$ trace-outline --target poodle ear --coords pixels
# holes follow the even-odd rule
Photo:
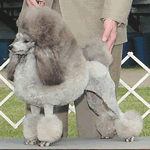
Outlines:
[[[14,55],[10,53],[10,61],[7,67],[7,78],[12,81],[14,81],[14,76],[15,70],[20,61],[20,59],[18,55]]]
[[[58,54],[54,51],[52,49],[46,48],[41,49],[38,47],[36,47],[35,56],[36,60],[37,70],[39,77],[43,85],[56,85],[61,84],[64,80],[64,69],[59,61],[58,62],[57,56]]]

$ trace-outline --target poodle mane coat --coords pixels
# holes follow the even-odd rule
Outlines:
[[[71,58],[76,56],[76,54],[78,50],[75,39],[72,35],[72,33],[71,33],[63,22],[60,15],[56,12],[48,8],[50,7],[45,7],[44,12],[42,8],[37,9],[34,7],[30,8],[28,7],[20,16],[18,20],[18,28],[22,28],[29,37],[36,43],[35,48],[35,55],[37,63],[37,70],[42,83],[45,85],[54,85],[61,84],[65,79],[65,72],[66,72],[68,68],[65,68],[66,64],[70,62],[70,58],[74,64],[75,65],[82,63],[81,57],[77,57],[73,59]],[[9,73],[9,79],[13,80],[13,71],[10,75]],[[7,67],[10,68],[15,68],[17,63],[18,63],[19,59],[17,59],[18,60],[17,62],[13,62],[14,66],[15,67]],[[64,59],[64,55],[69,57],[65,57],[65,61]],[[63,48],[66,47],[66,49]]]
[[[112,62],[112,57],[107,48],[106,43],[102,42],[99,36],[91,37],[83,49],[80,48],[76,40],[68,28],[63,21],[61,16],[55,11],[50,9],[49,7],[44,6],[42,7],[26,7],[20,15],[17,23],[18,27],[22,31],[17,34],[14,42],[9,46],[10,54],[10,61],[8,67],[8,79],[14,81],[15,87],[15,92],[19,98],[26,103],[31,104],[31,110],[32,114],[26,116],[24,123],[24,136],[26,140],[25,144],[35,144],[40,141],[39,146],[48,146],[59,139],[62,134],[62,124],[56,115],[53,114],[53,109],[54,105],[65,105],[77,99],[87,90],[87,101],[92,110],[98,115],[98,119],[96,125],[98,132],[104,137],[113,137],[117,134],[118,136],[123,137],[128,141],[133,141],[133,137],[139,135],[142,130],[143,124],[141,116],[136,111],[131,111],[124,114],[120,109],[117,103],[115,92],[115,85],[109,73],[109,67]],[[44,107],[45,116],[40,116],[40,107]],[[96,99],[92,100],[90,92],[95,95]]]

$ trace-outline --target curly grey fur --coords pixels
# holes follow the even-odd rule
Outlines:
[[[62,67],[60,62],[59,62],[55,56],[57,55],[57,52],[56,52],[52,50],[47,49],[49,48],[42,49],[38,47],[36,47],[35,57],[36,59],[37,71],[38,71],[41,82],[45,85],[56,85],[62,83],[64,80],[64,72],[65,68]]]
[[[82,52],[77,43],[76,40],[63,22],[62,19],[58,13],[45,6],[37,8],[33,7],[26,8],[21,14],[18,21],[18,27],[23,29],[23,33],[17,33],[21,36],[16,36],[16,40],[12,44],[13,47],[12,52],[17,45],[19,53],[20,49],[27,51],[23,58],[21,54],[21,63],[19,63],[15,72],[16,77],[15,84],[15,91],[18,95],[18,97],[28,103],[38,106],[42,106],[46,103],[50,103],[54,105],[66,104],[79,96],[83,93],[86,86],[88,82],[88,72],[86,66],[86,61],[83,56]],[[24,41],[24,37],[29,37],[30,41],[27,43]],[[32,42],[36,42],[33,48],[32,48]],[[30,49],[26,46],[27,44],[31,45]],[[21,43],[21,48],[17,43]],[[22,86],[19,86],[20,82],[22,83]],[[50,86],[44,86],[48,84]],[[61,86],[55,86],[59,84]],[[74,85],[70,87],[68,85]],[[38,88],[32,88],[36,86]]]
[[[23,28],[36,43],[39,47],[52,47],[55,45],[59,45],[57,44],[61,41],[60,40],[64,35],[65,29],[66,29],[61,17],[58,13],[53,10],[53,11],[48,7],[44,7],[44,10],[43,7],[35,8],[37,7],[27,7],[27,8],[23,10],[23,11],[19,17],[18,24],[18,28]]]
[[[103,64],[107,67],[109,67],[111,64],[113,60],[112,56],[108,50],[105,42],[102,42],[101,38],[99,36],[95,37],[97,36],[93,37],[91,37],[88,41],[85,47],[84,49],[83,47],[83,53],[85,57],[88,61],[97,61]]]
[[[61,56],[67,53],[71,55],[72,55],[73,51],[73,49],[69,48],[73,45],[75,45],[76,41],[69,30],[67,29],[60,16],[57,12],[53,11],[48,7],[41,7],[37,8],[33,7],[27,7],[21,14],[18,21],[18,27],[23,29],[31,38],[32,40],[36,42],[35,53],[37,64],[37,70],[39,74],[39,76],[41,80],[44,85],[55,85],[59,84],[63,82],[66,70],[63,58]],[[67,57],[66,58],[66,62],[71,58]],[[63,47],[67,47],[65,53]]]
[[[41,118],[41,116],[40,115],[36,115],[31,114],[27,115],[26,119],[25,117],[23,124],[24,122],[23,127],[24,125],[23,131],[25,139],[27,139],[31,141],[37,139],[37,129],[36,128],[37,124]]]
[[[134,111],[127,111],[122,118],[118,119],[115,120],[115,125],[117,133],[119,137],[124,137],[126,138],[134,136],[139,136],[141,132],[143,127],[143,123],[141,115],[138,112]]]

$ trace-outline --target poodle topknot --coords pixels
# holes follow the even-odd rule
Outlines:
[[[18,27],[24,29],[29,35],[36,43],[39,47],[48,47],[50,48],[54,46],[55,45],[59,45],[57,44],[61,41],[60,40],[64,39],[63,35],[68,35],[63,33],[67,31],[64,30],[65,26],[65,25],[62,20],[60,15],[56,12],[52,10],[48,7],[44,7],[44,9],[41,7],[38,8],[34,7],[30,6],[32,7],[27,7],[21,15],[20,15],[17,23]]]

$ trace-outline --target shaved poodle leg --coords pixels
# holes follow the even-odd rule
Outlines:
[[[53,108],[54,106],[49,104],[45,104],[44,107],[45,116],[42,117],[39,121],[37,125],[37,136],[40,142],[39,141],[39,146],[43,147],[44,146],[49,146],[60,139],[62,134],[62,129],[63,129],[61,120],[55,115],[53,113]]]

